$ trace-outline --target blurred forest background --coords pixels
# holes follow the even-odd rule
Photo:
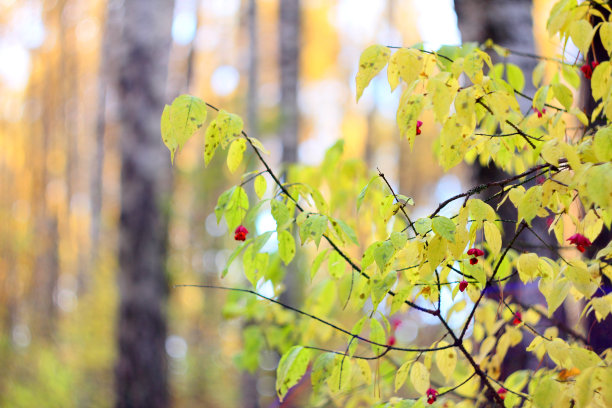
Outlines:
[[[193,138],[178,155],[172,168],[158,130],[163,104],[187,92],[243,117],[248,134],[263,139],[275,169],[286,163],[317,164],[336,139],[345,138],[345,157],[363,159],[371,170],[379,167],[402,193],[415,198],[414,218],[427,213],[445,198],[477,183],[467,165],[443,177],[430,152],[435,129],[426,118],[413,155],[399,139],[394,117],[400,92],[390,93],[384,74],[375,80],[357,106],[353,84],[361,51],[372,43],[399,46],[422,42],[430,49],[464,40],[481,42],[490,37],[511,48],[553,57],[561,48],[546,36],[545,21],[553,1],[483,1],[395,0],[0,0],[0,393],[0,407],[94,407],[121,406],[122,395],[136,399],[131,406],[221,407],[275,405],[274,376],[278,355],[263,353],[255,366],[240,359],[245,321],[235,317],[237,312],[223,307],[228,293],[172,287],[176,284],[195,283],[245,286],[241,272],[232,270],[222,281],[219,275],[236,243],[224,224],[217,225],[213,212],[217,197],[233,180],[220,159],[203,169],[202,134]],[[147,385],[157,387],[156,404],[138,404],[138,395]],[[257,234],[271,229],[269,214],[256,218]],[[300,282],[287,282],[289,296],[299,300]],[[417,317],[408,330],[413,339],[426,322]],[[256,369],[256,375],[242,374],[235,364]],[[515,62],[529,70],[533,60],[520,59]],[[131,384],[136,375],[144,378],[141,384]]]

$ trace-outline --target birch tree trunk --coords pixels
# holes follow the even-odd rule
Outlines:
[[[161,140],[159,125],[164,102],[174,0],[125,0],[124,15],[119,56],[115,84],[119,98],[121,154],[121,202],[119,256],[120,273],[119,278],[118,359],[116,365],[116,407],[165,407],[169,404],[166,354],[165,349],[167,284],[165,274],[167,215],[164,209],[170,192],[170,173],[169,156]]]

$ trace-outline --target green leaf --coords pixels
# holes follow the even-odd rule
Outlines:
[[[320,267],[320,266],[329,252],[329,249],[325,249],[324,251],[319,252],[313,261],[310,270],[310,274],[311,280],[313,279]]]
[[[376,319],[370,319],[370,341],[380,344],[385,345],[386,343],[386,337],[384,329],[380,322]],[[386,347],[373,344],[371,345],[374,355],[380,355],[384,351]]]
[[[374,259],[380,271],[385,272],[395,252],[393,245],[390,241],[383,241],[374,251]]]
[[[537,384],[535,389],[533,393],[533,398],[534,406],[540,408],[550,408],[554,406],[561,393],[560,388],[557,382],[553,379],[549,377],[545,377]]]
[[[428,232],[432,230],[432,220],[429,218],[420,218],[413,223],[415,229],[419,235],[425,236]]]
[[[235,259],[245,248],[252,240],[250,239],[248,240],[243,242],[233,251],[225,265],[220,278],[224,278],[227,274],[230,266]]]
[[[320,387],[332,374],[333,369],[336,356],[335,354],[328,352],[322,354],[315,360],[313,364],[311,376],[311,380],[313,387],[314,392],[317,393]]]
[[[170,106],[166,105],[162,114],[161,123],[162,139],[170,151],[173,160],[175,152],[183,146],[202,125],[206,119],[207,113],[205,102],[199,98],[189,95],[181,95],[174,99]]]
[[[174,131],[172,124],[171,116],[171,107],[166,104],[162,113],[160,126],[162,138],[163,142],[170,151],[171,155],[171,161],[173,164],[174,156],[178,148],[178,144]]]
[[[335,219],[335,220],[340,227],[342,231],[350,240],[352,242],[357,245],[358,243],[357,236],[354,230],[347,224],[342,220],[340,219]]]
[[[421,394],[425,394],[427,389],[430,387],[430,372],[423,363],[417,361],[412,364],[410,372],[410,378],[411,382],[417,393]]]
[[[372,295],[373,308],[376,309],[376,308],[384,298],[397,280],[397,272],[393,271],[389,271],[384,277],[380,275],[371,276],[372,288],[371,297]]]
[[[293,220],[290,212],[286,205],[282,202],[277,200],[271,200],[270,204],[271,206],[271,211],[272,215],[276,222],[277,227],[277,231],[285,229]]]
[[[296,251],[294,238],[290,232],[286,230],[284,230],[278,233],[279,253],[282,261],[287,265],[291,262],[295,255]]]
[[[301,346],[294,346],[282,356],[277,368],[276,391],[281,402],[282,402],[289,389],[298,383],[307,370],[310,359],[310,350],[305,349]]]
[[[244,153],[246,149],[246,143],[245,139],[236,139],[230,146],[227,158],[227,165],[230,173],[234,173],[242,161]]]
[[[243,128],[243,123],[241,118],[234,114],[221,110],[215,120],[211,121],[206,131],[205,140],[204,151],[205,165],[208,165],[212,159],[217,148],[221,144],[225,147],[231,140],[233,138],[240,136]]]
[[[553,90],[555,98],[563,105],[566,110],[570,110],[572,106],[573,100],[573,95],[570,89],[561,83],[557,83],[552,85]]]
[[[328,261],[328,269],[331,277],[335,279],[339,279],[343,276],[346,269],[346,265],[345,261],[341,255],[336,251],[332,251],[329,256]]]
[[[249,207],[248,196],[242,187],[238,186],[233,189],[233,191],[225,208],[225,212],[224,214],[230,231],[234,230],[242,221]]]
[[[522,92],[524,88],[525,83],[525,79],[521,68],[515,65],[516,64],[506,63],[505,65],[508,82],[515,90]]]
[[[327,225],[328,221],[327,217],[321,214],[310,214],[302,224],[300,227],[300,237],[302,245],[310,239],[314,241],[317,247],[318,247],[322,236],[327,229]]]
[[[357,89],[356,101],[358,102],[364,90],[368,85],[374,76],[376,76],[388,62],[391,54],[390,49],[384,46],[378,45],[372,45],[365,50],[361,55],[359,62],[359,67],[356,79],[356,91]]]
[[[390,239],[391,242],[395,250],[398,251],[402,249],[406,245],[408,238],[406,233],[397,231],[391,234]]]
[[[456,229],[456,226],[454,222],[448,218],[442,216],[438,216],[433,219],[432,224],[432,229],[436,234],[441,236],[450,242],[454,242],[454,237]]]
[[[217,223],[219,223],[229,204],[232,195],[236,187],[234,186],[220,195],[218,199],[217,205],[216,205],[214,210],[216,217]]]
[[[254,183],[254,189],[257,196],[261,199],[264,195],[267,189],[267,183],[265,178],[263,175],[259,175],[255,178]]]
[[[363,188],[359,194],[356,201],[357,210],[357,214],[358,213],[363,201],[365,197],[365,195],[370,186],[373,181],[379,178],[379,175],[374,175]]]
[[[341,391],[345,391],[350,389],[351,384],[352,364],[351,359],[343,358],[343,356],[336,355],[334,365],[332,370],[332,374],[328,380],[328,384],[329,388],[332,393],[337,393]]]
[[[542,206],[542,200],[543,190],[541,184],[536,186],[532,187],[525,193],[517,207],[519,220],[524,219],[530,227],[531,226],[531,222],[535,217]]]
[[[548,94],[550,87],[549,85],[545,85],[547,86],[540,87],[536,92],[534,96],[533,103],[533,107],[540,111],[542,111],[546,102]]]

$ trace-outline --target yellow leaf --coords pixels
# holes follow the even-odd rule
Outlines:
[[[569,32],[573,42],[584,55],[586,55],[590,46],[594,32],[593,28],[589,22],[583,19],[570,23]]]
[[[521,200],[517,207],[519,220],[524,219],[528,225],[531,225],[531,222],[538,212],[541,207],[542,203],[542,195],[543,191],[542,186],[538,185],[529,189],[521,199]]]
[[[420,394],[425,394],[426,390],[430,387],[430,374],[428,369],[422,363],[417,361],[413,363],[410,372],[410,379],[412,384],[416,391]]]
[[[431,273],[433,273],[439,264],[442,262],[446,255],[447,245],[447,241],[437,234],[429,243],[427,254],[428,263]]]
[[[608,161],[612,161],[612,128],[608,127],[602,128],[595,134],[593,144],[594,151],[597,159],[603,162]]]
[[[607,50],[609,55],[612,54],[612,22],[604,22],[600,27],[599,32],[603,46]]]
[[[444,375],[447,381],[451,378],[452,374],[454,373],[457,362],[457,354],[455,348],[447,348],[449,349],[439,350],[435,352],[435,358],[436,364],[441,373]],[[445,342],[441,342],[437,345],[442,347],[448,344]]]
[[[538,256],[534,253],[527,254],[521,254],[518,259],[517,263],[517,267],[520,279],[525,283],[526,283],[534,279],[538,274],[538,264],[539,266]]]
[[[394,53],[390,58],[387,70],[388,81],[392,91],[397,87],[400,77],[408,84],[410,84],[418,78],[423,66],[424,59],[422,54],[419,50],[402,48]]]
[[[230,146],[227,158],[227,165],[230,172],[234,173],[242,161],[244,153],[246,149],[246,143],[245,139],[236,139]]]
[[[391,54],[390,49],[384,46],[378,45],[372,45],[365,50],[361,55],[359,63],[359,67],[356,79],[356,89],[357,93],[356,98],[357,102],[358,102],[364,90],[368,85],[374,76],[376,76],[388,62]]]
[[[502,243],[501,234],[499,229],[493,222],[489,221],[484,221],[484,229],[485,239],[487,243],[488,243],[493,254],[497,254],[500,252]]]

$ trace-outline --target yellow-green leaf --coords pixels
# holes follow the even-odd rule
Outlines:
[[[242,161],[244,153],[246,149],[246,143],[245,139],[236,139],[231,144],[228,152],[227,161],[227,165],[230,172],[234,173]]]
[[[520,202],[517,208],[518,212],[519,219],[524,219],[531,227],[531,222],[538,212],[542,205],[542,186],[538,185],[533,187],[532,187],[525,193]]]
[[[551,280],[547,279],[541,279],[538,285],[541,292],[544,296],[547,302],[547,314],[549,318],[563,302],[569,293],[571,286],[570,282],[565,278]]]
[[[282,402],[289,389],[298,383],[307,370],[310,359],[310,350],[305,349],[301,346],[294,346],[285,353],[281,359],[277,368],[276,391],[281,402]]]
[[[397,370],[395,378],[395,392],[397,392],[404,384],[407,378],[410,371],[411,370],[409,370],[412,364],[412,361],[406,361],[406,362],[402,364],[398,370]]]
[[[364,90],[368,85],[374,76],[376,76],[388,62],[391,54],[390,49],[384,46],[378,45],[372,45],[365,50],[361,55],[359,63],[359,67],[356,79],[356,92],[357,90],[356,101],[358,102]]]
[[[202,125],[206,118],[207,113],[206,108],[206,104],[199,98],[189,95],[181,95],[174,99],[170,106],[166,105],[162,113],[161,122],[162,141],[170,149],[172,160],[176,151],[182,147],[187,141]]]
[[[532,280],[538,275],[538,271],[539,261],[538,256],[534,253],[530,253],[526,254],[521,254],[518,259],[517,263],[517,267],[520,279],[525,283],[526,283]]]
[[[436,234],[441,236],[447,240],[447,241],[454,242],[455,237],[454,237],[456,229],[455,223],[448,218],[442,216],[438,216],[433,219],[432,224],[432,229]]]
[[[286,265],[289,264],[294,257],[296,252],[295,241],[291,233],[286,230],[282,230],[278,235],[278,242],[279,254],[282,260]]]
[[[265,178],[263,175],[259,175],[255,178],[254,183],[254,189],[257,196],[261,199],[264,195],[267,189],[267,183]]]
[[[382,344],[382,345],[386,344],[386,337],[384,329],[380,322],[376,319],[370,319],[370,340],[375,343]],[[377,345],[375,344],[371,344],[374,355],[380,355],[384,351],[386,347]]]

